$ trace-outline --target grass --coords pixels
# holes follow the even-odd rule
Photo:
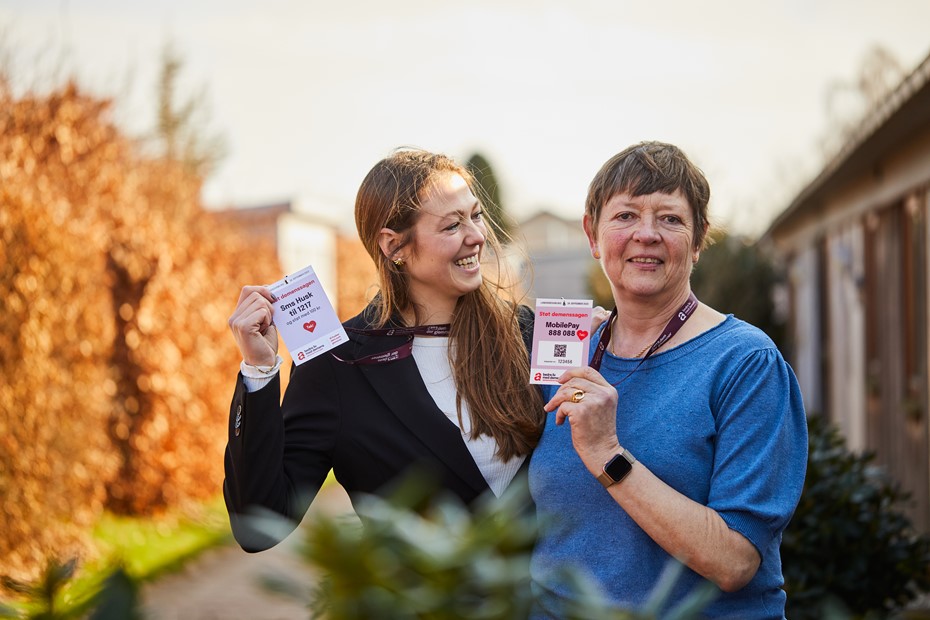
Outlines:
[[[210,501],[155,517],[125,517],[105,513],[93,529],[92,536],[99,558],[80,565],[74,575],[55,595],[55,617],[79,617],[88,611],[104,579],[120,566],[135,583],[143,583],[183,566],[186,561],[208,549],[226,542],[232,538],[222,495]],[[32,617],[45,606],[39,601],[18,601],[11,604],[12,609],[23,617]]]
[[[184,561],[204,550],[229,540],[231,535],[222,496],[213,500],[194,509],[155,518],[121,517],[109,514],[105,514],[94,529],[94,538],[103,556],[117,560],[132,578],[145,581],[183,565]]]
[[[121,567],[132,581],[138,584],[153,580],[167,573],[180,569],[184,564],[204,551],[230,541],[232,537],[223,497],[220,495],[208,502],[174,510],[161,516],[127,517],[105,513],[94,527],[92,537],[100,558],[80,565],[74,575],[55,595],[55,615],[46,617],[80,617],[88,612],[102,583],[117,567]],[[16,617],[32,617],[43,608],[42,601],[10,601],[0,603],[0,618],[7,617],[3,605],[11,607]],[[335,481],[331,471],[325,485]]]

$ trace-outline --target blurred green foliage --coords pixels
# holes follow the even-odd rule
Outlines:
[[[777,316],[773,293],[781,278],[773,260],[759,245],[744,237],[719,234],[712,237],[712,244],[703,250],[691,276],[692,289],[701,301],[721,312],[733,315],[757,327],[766,333],[784,353],[786,331],[784,318]]]
[[[283,576],[269,577],[265,586],[306,603],[312,617],[339,620],[364,618],[449,620],[470,619],[509,619],[526,617],[536,601],[530,582],[530,553],[540,527],[530,506],[525,481],[515,482],[502,498],[491,498],[470,509],[447,497],[425,503],[426,486],[407,479],[401,490],[388,498],[367,497],[356,503],[359,519],[321,516],[306,524],[301,554],[306,561],[322,571],[323,577],[315,589]],[[657,586],[646,606],[639,610],[612,609],[591,581],[568,566],[563,577],[575,595],[559,615],[568,620],[644,620],[658,617],[658,610],[667,608],[668,594],[683,567],[675,563]],[[696,619],[717,590],[709,583],[662,617],[677,620]]]
[[[0,576],[0,590],[12,599],[7,605],[0,604],[0,618],[40,619],[89,618],[97,620],[109,619],[120,620],[141,617],[135,608],[138,598],[138,585],[179,567],[190,558],[231,538],[223,497],[218,496],[210,502],[172,511],[158,517],[127,517],[104,514],[94,528],[93,544],[101,559],[82,563],[75,558],[63,563],[55,558],[48,559],[43,571],[33,580],[15,579],[7,575]]]
[[[120,566],[109,568],[92,591],[87,591],[81,600],[71,604],[62,604],[62,592],[68,588],[75,576],[77,568],[77,559],[72,559],[63,563],[52,558],[39,576],[34,581],[23,581],[4,576],[0,582],[5,590],[15,593],[21,601],[16,607],[0,606],[0,617],[28,620],[68,620],[82,618],[89,620],[137,620],[142,617],[139,606],[138,585]]]
[[[475,153],[466,161],[466,168],[472,173],[478,186],[479,198],[488,218],[495,228],[510,236],[513,232],[516,224],[508,215],[503,204],[499,183],[490,162],[480,153]]]
[[[810,448],[805,486],[798,508],[784,535],[781,549],[788,601],[787,616],[793,620],[813,620],[826,617],[826,608],[844,608],[855,618],[884,618],[892,611],[900,609],[921,593],[930,591],[930,537],[915,534],[909,519],[899,510],[909,496],[883,477],[879,469],[871,465],[873,454],[856,455],[846,449],[841,434],[820,415],[809,418]]]
[[[64,563],[54,560],[49,561],[39,577],[32,581],[18,580],[5,575],[0,580],[3,589],[16,595],[24,602],[17,613],[13,608],[8,608],[11,617],[16,617],[34,619],[53,619],[71,617],[67,612],[62,611],[59,601],[59,593],[73,577],[78,562],[73,559]]]

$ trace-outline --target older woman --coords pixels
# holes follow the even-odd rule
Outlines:
[[[614,605],[634,608],[643,602],[673,557],[687,566],[670,602],[681,601],[700,581],[711,580],[722,592],[704,612],[709,617],[783,619],[785,602],[779,550],[782,533],[798,502],[805,474],[807,445],[806,419],[796,377],[771,340],[757,328],[697,301],[690,289],[690,274],[706,239],[709,186],[703,175],[676,146],[660,143],[643,143],[628,148],[607,161],[590,184],[583,223],[592,253],[608,278],[616,306],[613,316],[597,331],[591,367],[569,371],[546,393],[548,420],[530,466],[531,492],[547,526],[533,556],[533,577],[542,601],[538,617],[559,617],[569,593],[559,579],[559,568],[573,564],[588,570]]]

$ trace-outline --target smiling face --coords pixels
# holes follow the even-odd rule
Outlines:
[[[396,257],[403,260],[403,270],[407,276],[409,298],[417,308],[423,319],[432,322],[444,322],[449,319],[460,297],[479,288],[482,282],[480,258],[487,234],[481,205],[462,176],[452,172],[442,172],[431,181],[424,193],[416,221],[412,228],[412,242],[397,252]]]
[[[586,214],[584,225],[593,254],[600,257],[600,263],[609,281],[615,300],[651,298],[659,303],[684,295],[689,289],[689,280],[692,268],[701,253],[695,247],[695,229],[693,211],[680,189],[671,194],[658,192],[634,197],[625,192],[613,196],[603,205],[596,225]]]

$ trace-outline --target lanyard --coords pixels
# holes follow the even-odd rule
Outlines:
[[[408,357],[412,354],[414,336],[425,336],[448,337],[450,330],[450,324],[433,324],[424,326],[372,329],[345,328],[347,332],[371,336],[383,337],[406,336],[406,341],[398,347],[379,353],[368,355],[354,360],[344,359],[332,353],[330,354],[338,361],[352,365],[370,365],[387,363]]]
[[[641,364],[657,350],[674,336],[695,311],[698,305],[698,300],[692,291],[684,303],[667,323],[662,332],[630,374],[639,368]],[[589,365],[594,369],[599,371],[604,354],[610,342],[612,325],[618,314],[616,306],[612,311],[606,325],[603,330],[594,355]]]

